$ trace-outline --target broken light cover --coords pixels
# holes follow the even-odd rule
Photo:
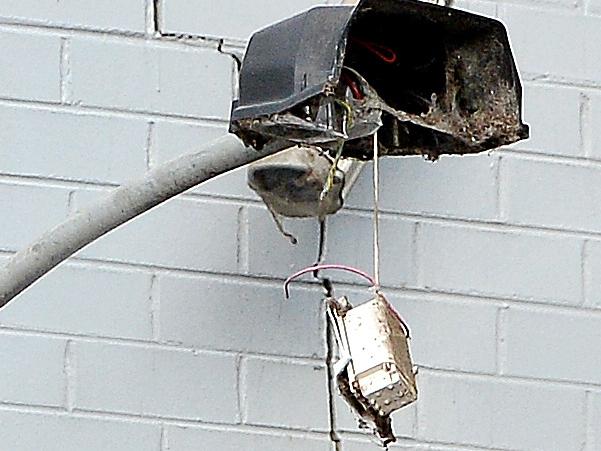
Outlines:
[[[233,104],[230,129],[249,145],[258,148],[273,140],[283,140],[335,149],[343,140],[345,157],[371,159],[371,136],[378,129],[382,155],[407,155],[422,154],[434,159],[443,154],[469,154],[499,147],[528,137],[528,128],[521,120],[521,85],[504,26],[499,21],[474,14],[414,0],[361,0],[357,6],[329,6],[317,7],[255,33],[248,46],[240,72],[239,97]]]
[[[274,215],[297,218],[314,217],[322,219],[327,215],[336,213],[342,207],[344,199],[360,173],[363,163],[356,160],[346,159],[338,161],[314,146],[296,146],[249,165],[247,174],[248,184],[262,199]],[[324,192],[324,187],[328,182],[332,185]]]

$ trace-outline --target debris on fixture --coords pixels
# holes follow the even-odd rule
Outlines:
[[[337,151],[340,141],[344,143],[343,157],[371,159],[371,136],[378,128],[382,155],[424,155],[432,159],[444,154],[471,154],[491,149],[527,138],[529,129],[521,120],[521,85],[505,29],[501,22],[466,12],[413,0],[361,0],[357,6],[317,7],[255,33],[248,46],[240,73],[239,98],[234,101],[229,128],[249,145],[259,148],[274,140],[317,145],[331,154]]]
[[[410,335],[408,327],[382,293],[373,278],[362,271],[343,265],[317,265],[298,272],[287,279],[284,286],[287,298],[289,295],[288,285],[297,278],[306,273],[329,269],[349,271],[361,276],[370,281],[374,293],[369,301],[355,307],[350,304],[347,297],[336,298],[330,295],[325,299],[327,315],[336,339],[339,359],[334,365],[334,372],[339,392],[358,418],[360,426],[374,433],[384,447],[396,440],[392,427],[390,414],[418,400],[414,369],[410,355],[409,344]]]

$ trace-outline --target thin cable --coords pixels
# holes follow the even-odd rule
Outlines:
[[[370,282],[371,286],[375,286],[375,280],[370,275],[365,272],[355,268],[348,266],[344,265],[330,264],[325,264],[323,265],[317,265],[308,267],[290,276],[284,283],[284,287],[286,298],[290,298],[289,291],[289,287],[290,283],[299,277],[307,273],[318,271],[331,269],[344,271],[351,272],[360,276],[364,278]]]
[[[377,291],[380,287],[380,256],[379,233],[379,163],[379,153],[378,132],[376,131],[373,138],[373,154],[374,158],[373,163],[373,178],[374,200],[373,223],[373,239],[374,277],[375,282],[374,285]]]

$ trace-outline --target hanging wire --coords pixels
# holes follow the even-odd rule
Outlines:
[[[286,298],[290,298],[289,287],[290,283],[299,277],[305,274],[312,272],[324,270],[340,270],[350,272],[360,276],[370,282],[371,286],[375,286],[376,284],[374,278],[367,273],[361,270],[346,265],[330,264],[326,264],[322,265],[316,265],[305,268],[290,276],[284,283],[284,287]]]
[[[376,131],[373,136],[373,179],[374,199],[373,222],[373,238],[374,278],[374,286],[377,292],[380,288],[380,256],[379,233],[379,177],[380,173],[379,169],[379,151],[378,132]]]

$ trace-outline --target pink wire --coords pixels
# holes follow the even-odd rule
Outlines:
[[[316,271],[332,269],[346,271],[353,273],[362,277],[369,281],[372,286],[376,285],[374,278],[367,273],[358,269],[348,266],[344,265],[330,264],[325,264],[323,265],[317,265],[306,268],[290,276],[284,283],[284,287],[286,298],[290,298],[289,289],[289,284],[296,279],[301,276],[307,273]]]

